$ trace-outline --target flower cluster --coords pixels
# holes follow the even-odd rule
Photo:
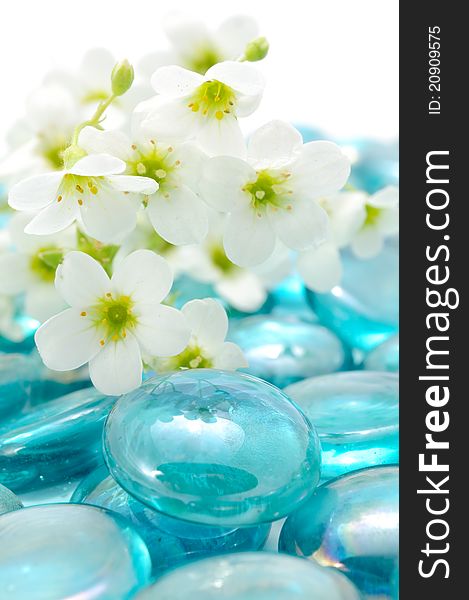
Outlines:
[[[212,33],[201,23],[172,14],[164,23],[172,48],[143,58],[135,70],[127,61],[117,62],[107,50],[90,50],[78,70],[49,72],[42,86],[29,96],[25,118],[11,129],[8,154],[0,161],[0,196],[5,190],[4,212],[15,208],[0,241],[0,334],[18,340],[15,316],[18,307],[38,323],[35,341],[44,363],[53,370],[72,370],[88,363],[92,383],[105,394],[121,394],[141,384],[143,369],[213,368],[234,369],[247,366],[240,348],[225,340],[229,325],[224,307],[215,299],[191,300],[177,310],[178,281],[188,277],[205,285],[230,308],[251,313],[263,306],[271,289],[296,268],[309,288],[323,293],[341,281],[340,251],[348,245],[361,259],[379,253],[385,236],[397,233],[397,192],[389,187],[371,196],[346,186],[351,162],[337,144],[325,141],[303,142],[300,132],[287,122],[271,121],[252,133],[247,144],[242,120],[260,107],[265,84],[260,61],[268,54],[268,43],[250,17],[231,17]]]

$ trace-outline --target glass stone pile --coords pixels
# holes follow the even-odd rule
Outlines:
[[[242,372],[195,369],[150,376],[138,390],[117,398],[99,394],[81,372],[61,380],[42,367],[31,340],[37,324],[18,311],[18,324],[26,334],[21,344],[0,338],[0,599],[57,600],[64,598],[162,600],[204,599],[261,600],[397,600],[398,560],[398,245],[392,240],[374,260],[362,261],[347,253],[343,256],[344,276],[341,285],[324,295],[307,291],[297,279],[289,278],[275,288],[258,314],[231,313],[228,339],[240,345],[250,363]],[[395,160],[363,141],[355,145],[359,154],[354,183],[372,192],[395,179]],[[184,288],[188,300],[199,293],[185,277]]]

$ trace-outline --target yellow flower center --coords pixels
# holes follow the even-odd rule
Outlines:
[[[235,116],[235,105],[236,95],[233,89],[226,85],[216,80],[211,80],[203,83],[196,89],[188,104],[188,108],[192,111],[208,118],[213,118],[220,120],[229,115]]]
[[[287,210],[291,210],[291,201],[290,197],[292,192],[288,185],[290,173],[286,172],[274,172],[267,170],[262,170],[257,172],[257,176],[256,180],[245,185],[243,191],[247,192],[251,197],[251,204],[254,210],[261,212],[269,205],[277,209],[282,208]]]
[[[96,304],[90,308],[90,312],[89,316],[96,327],[102,334],[100,343],[103,347],[107,341],[112,341],[116,342],[126,338],[128,331],[134,329],[138,323],[137,316],[133,313],[134,303],[130,297],[123,295],[115,297],[109,292],[104,297],[100,298]],[[89,315],[85,311],[80,314],[84,317]]]

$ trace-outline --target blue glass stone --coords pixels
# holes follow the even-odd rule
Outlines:
[[[35,375],[34,366],[29,356],[20,354],[0,354],[0,422],[10,415],[21,411],[31,396],[31,381]]]
[[[23,314],[22,310],[21,301],[18,301],[14,321],[17,328],[18,341],[11,340],[0,335],[0,352],[11,353],[29,353],[35,347],[34,338],[34,334],[39,325],[39,322]]]
[[[344,571],[366,597],[390,597],[398,554],[399,530],[399,470],[397,466],[382,466],[356,471],[331,481],[317,488],[313,495],[303,506],[288,517],[282,529],[279,542],[280,551],[314,560],[324,566],[334,566]]]
[[[0,515],[12,511],[17,510],[23,507],[21,500],[11,491],[7,488],[0,484]]]
[[[324,568],[314,563],[284,555],[264,552],[256,553],[248,552],[204,559],[179,568],[163,576],[153,585],[139,592],[135,600],[322,600],[360,600],[360,595],[352,583],[337,570]]]
[[[378,256],[368,260],[357,259],[351,252],[346,251],[342,254],[344,271],[341,284],[326,294],[319,294],[308,291],[308,298],[321,323],[332,330],[349,346],[367,352],[397,332],[399,316],[399,266],[397,242],[388,242]]]
[[[151,564],[147,548],[139,535],[126,520],[115,514],[95,507],[69,504],[57,504],[31,507],[0,516],[0,529],[2,536],[0,547],[0,597],[4,600],[21,600],[84,599],[122,600],[131,598],[137,590],[149,582]]]
[[[264,546],[271,526],[265,524],[248,528],[220,528],[198,525],[170,518],[148,507],[125,492],[110,475],[106,467],[101,467],[86,478],[78,487],[72,497],[71,501],[96,505],[115,511],[130,521],[147,545],[152,561],[154,575],[187,561],[211,555],[238,551],[257,550]]]
[[[105,420],[115,401],[114,397],[104,396],[92,388],[75,392],[33,407],[25,415],[13,416],[0,424],[0,482],[16,492],[25,492],[56,484],[68,482],[71,478],[85,474],[103,462],[102,453],[102,432]]]
[[[249,317],[233,322],[230,328],[229,339],[241,347],[250,365],[243,371],[263,379],[281,388],[291,383],[310,377],[337,371],[351,366],[351,355],[336,335],[323,326],[293,317],[268,315]]]
[[[289,513],[310,495],[319,480],[320,452],[317,434],[304,416],[281,391],[263,381],[243,374],[206,369],[180,371],[149,380],[137,390],[123,396],[118,400],[107,421],[104,436],[105,457],[112,475],[125,490],[146,504],[169,516],[197,523],[226,527],[248,526],[273,521]]]
[[[399,397],[398,378],[396,374],[366,371],[355,371],[334,374],[302,381],[287,387],[284,391],[304,412],[315,427],[320,439],[322,451],[321,475],[323,481],[363,468],[378,465],[399,463]]]
[[[395,335],[390,338],[372,350],[365,358],[363,367],[367,370],[378,371],[399,372],[399,335]]]
[[[305,287],[303,281],[297,273],[290,276],[283,281],[271,291],[270,296],[273,303],[272,314],[277,316],[281,315],[285,316],[294,316],[313,323],[318,323],[317,317],[312,310],[310,305],[307,300]]]

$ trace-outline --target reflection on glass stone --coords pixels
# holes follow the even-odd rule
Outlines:
[[[353,472],[320,486],[309,500],[286,520],[279,541],[279,551],[308,558],[324,566],[334,566],[343,571],[368,598],[390,597],[398,552],[399,508],[399,470],[397,466],[381,466]]]
[[[298,274],[294,274],[285,279],[276,287],[271,291],[270,296],[273,303],[272,314],[276,316],[284,315],[289,316],[293,315],[305,321],[309,321],[316,324],[318,321],[317,317],[312,310],[306,298],[306,289],[301,278]]]
[[[366,357],[364,361],[364,367],[366,370],[377,371],[399,372],[399,335],[395,335],[390,338],[372,350]]]
[[[0,546],[0,597],[4,600],[46,600],[72,598],[87,600],[100,598],[108,600],[122,600],[129,597],[149,581],[151,564],[147,549],[141,538],[126,520],[117,515],[96,507],[66,504],[56,504],[25,508],[21,510],[5,514],[0,517],[0,529],[2,533],[2,542]]]
[[[52,485],[67,482],[76,475],[85,474],[102,463],[102,432],[105,420],[115,401],[113,397],[105,396],[90,388],[75,392],[33,407],[26,414],[14,416],[0,423],[0,482],[16,492],[25,492]]]
[[[296,507],[313,491],[319,479],[320,453],[317,435],[307,420],[281,391],[262,381],[243,374],[206,369],[181,371],[149,380],[137,390],[120,397],[106,422],[104,441],[106,460],[113,476],[124,489],[144,503],[170,516],[202,524],[220,526],[244,526],[273,521],[285,515]]]
[[[329,373],[350,367],[350,355],[336,335],[323,326],[293,317],[265,315],[244,318],[231,324],[229,339],[239,345],[245,353],[249,366],[243,371],[261,378],[281,388],[291,383],[305,378]]]
[[[15,495],[12,491],[0,484],[0,515],[12,511],[17,510],[23,507],[23,505],[19,498]]]
[[[362,468],[377,465],[399,463],[399,399],[398,378],[396,374],[366,371],[356,371],[334,374],[302,381],[287,387],[284,391],[303,411],[315,427],[320,439],[322,451],[321,475],[323,481]]]
[[[248,528],[220,528],[194,524],[167,517],[143,504],[125,492],[114,480],[105,467],[101,467],[84,479],[73,495],[71,501],[96,505],[115,511],[130,521],[140,534],[149,550],[155,575],[184,562],[211,555],[237,551],[258,550],[264,545],[270,529],[266,524]]]
[[[226,599],[241,600],[360,600],[359,593],[349,580],[334,569],[326,569],[316,564],[285,555],[262,552],[253,554],[248,552],[205,559],[179,568],[161,578],[153,585],[138,593],[135,600],[221,600]]]
[[[336,332],[349,346],[365,351],[370,350],[397,332],[398,328],[399,295],[398,284],[399,279],[398,268],[398,245],[395,241],[387,243],[380,255],[368,260],[357,259],[351,252],[346,251],[342,254],[344,271],[341,284],[333,288],[331,292],[326,294],[317,294],[308,290],[308,298],[321,323]]]

